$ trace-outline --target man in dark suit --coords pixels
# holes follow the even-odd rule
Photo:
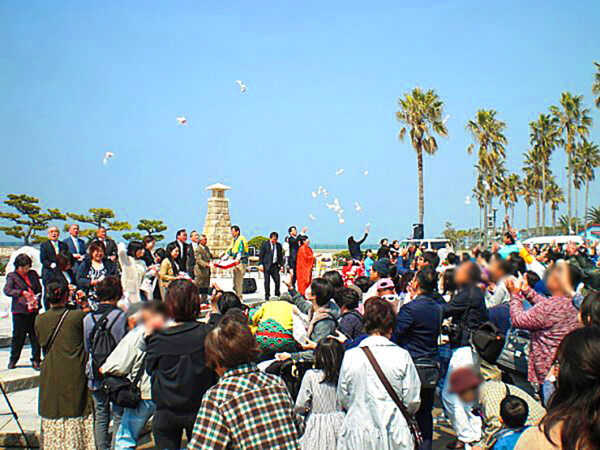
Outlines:
[[[270,297],[270,278],[272,278],[275,285],[275,296],[280,297],[280,275],[279,273],[281,265],[283,262],[283,249],[280,243],[278,243],[278,233],[273,231],[270,235],[270,239],[264,242],[261,246],[259,257],[260,271],[264,273],[265,295],[267,301]]]
[[[292,278],[291,282],[292,286],[295,286],[296,280],[296,259],[299,248],[299,244],[298,240],[300,236],[298,234],[297,229],[294,225],[288,228],[288,232],[289,256],[289,265],[292,271]],[[301,235],[305,234],[306,228],[305,226],[301,231]]]
[[[201,240],[199,233],[194,229],[190,234],[190,238],[191,242],[188,246],[187,263],[187,272],[194,281],[195,276],[194,271],[196,264],[195,254],[196,250],[199,246],[200,238]]]
[[[80,262],[85,258],[86,252],[86,246],[84,241],[80,238],[78,238],[79,230],[79,225],[73,223],[69,228],[69,236],[62,241],[66,244],[69,251],[72,255],[75,261],[73,267],[75,274]]]
[[[103,243],[105,247],[105,257],[109,258],[113,262],[117,260],[117,256],[118,250],[115,241],[107,237],[107,232],[105,227],[99,227],[96,234],[96,238],[90,242],[98,241]],[[89,243],[88,246],[89,249]]]
[[[186,243],[187,239],[187,233],[185,229],[182,229],[176,232],[176,239],[173,243],[177,245],[179,249],[179,255],[175,261],[180,269],[180,271],[188,271],[188,254],[190,245]]]
[[[59,241],[60,232],[57,226],[53,226],[48,229],[48,234],[49,240],[41,244],[40,251],[40,256],[42,267],[42,279],[44,287],[50,275],[57,266],[57,257],[59,253],[68,251],[67,246],[64,242]]]

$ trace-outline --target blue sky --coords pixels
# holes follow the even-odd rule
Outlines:
[[[41,197],[44,206],[80,213],[91,207],[112,207],[120,218],[136,224],[139,218],[163,218],[172,234],[180,227],[201,229],[206,211],[206,186],[218,181],[231,185],[231,216],[249,238],[275,229],[284,232],[290,224],[308,225],[313,242],[343,242],[349,234],[360,234],[368,221],[372,224],[372,243],[382,236],[404,238],[417,218],[416,158],[409,141],[398,143],[397,98],[414,87],[435,88],[445,103],[450,137],[439,141],[439,154],[425,159],[425,219],[427,236],[438,235],[447,220],[459,227],[478,226],[478,207],[463,205],[475,182],[474,157],[466,154],[470,138],[464,124],[481,108],[494,108],[507,124],[509,170],[518,171],[529,140],[528,123],[557,101],[565,89],[585,96],[587,105],[592,108],[593,59],[600,61],[600,7],[585,1],[444,1],[210,2],[182,1],[74,2],[59,1],[4,2],[0,3],[0,136],[3,170],[0,193],[27,193]],[[346,223],[338,225],[336,215],[309,194],[322,184],[344,206]],[[565,155],[558,151],[552,163],[559,182],[564,186]],[[600,141],[600,110],[593,108],[592,140]],[[600,181],[591,186],[590,203],[600,203]],[[101,162],[105,150],[116,154],[105,168]],[[524,208],[518,207],[516,224],[525,225]],[[189,126],[177,126],[176,116],[186,115]],[[237,78],[249,85],[246,94],[239,93]],[[355,213],[353,203],[358,200],[365,210]],[[337,178],[333,172],[342,166],[346,172]]]

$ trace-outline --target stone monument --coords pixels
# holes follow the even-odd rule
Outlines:
[[[231,222],[229,208],[229,199],[225,197],[225,191],[232,188],[220,183],[217,183],[205,188],[212,191],[212,195],[208,199],[208,207],[204,226],[203,233],[207,238],[209,247],[212,253],[215,257],[227,249],[231,240],[231,230],[230,232]]]

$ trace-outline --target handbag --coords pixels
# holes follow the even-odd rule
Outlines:
[[[496,362],[496,364],[500,369],[517,374],[524,375],[528,374],[528,364],[530,348],[530,335],[528,331],[519,329],[511,328],[508,332],[504,346]]]
[[[393,401],[399,408],[407,423],[414,440],[414,448],[417,449],[422,445],[423,439],[417,422],[414,416],[410,414],[410,413],[386,377],[377,361],[369,348],[370,347],[361,347],[367,357],[375,372]]]
[[[431,389],[437,387],[440,377],[440,368],[438,363],[432,362],[423,362],[415,361],[414,363],[420,379],[422,389]]]
[[[138,386],[145,368],[145,356],[133,381],[131,381],[126,377],[121,377],[109,375],[110,374],[105,375],[102,384],[102,389],[112,403],[118,406],[133,409],[137,408],[141,400],[141,392]]]
[[[506,338],[492,322],[486,322],[481,325],[472,333],[471,340],[473,346],[482,359],[491,364],[495,364],[505,345]]]

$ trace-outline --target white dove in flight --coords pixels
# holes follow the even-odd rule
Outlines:
[[[338,175],[340,175],[344,173],[344,170],[345,169],[341,168],[335,172],[336,177]]]
[[[103,159],[103,165],[107,166],[108,160],[114,156],[114,153],[112,152],[106,152]]]
[[[316,221],[316,218],[313,214],[309,214],[309,218],[314,221],[315,219]]]
[[[185,116],[178,116],[176,119],[180,126],[181,125],[185,125],[187,124],[187,120]]]
[[[443,120],[442,123],[442,125],[445,125],[447,121],[450,117],[449,113]]]
[[[345,222],[344,218],[340,215],[338,213],[338,223],[340,224],[344,224]]]
[[[369,173],[368,170],[364,170],[364,173],[363,171],[364,176],[368,176]]]
[[[357,212],[362,210],[363,209],[360,205],[358,201],[355,201],[355,208]]]
[[[465,205],[470,205],[471,203],[471,196],[466,196],[465,199]]]
[[[236,80],[236,82],[239,86],[240,87],[240,91],[241,93],[245,93],[247,89],[247,86],[240,80]]]

